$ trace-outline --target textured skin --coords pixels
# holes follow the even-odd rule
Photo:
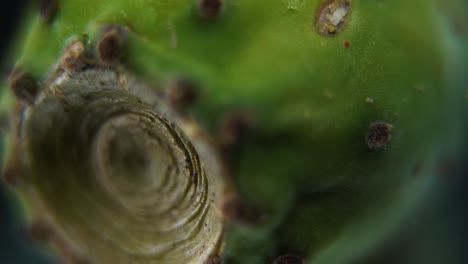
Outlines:
[[[238,160],[233,170],[235,184],[246,201],[261,208],[264,213],[259,225],[232,224],[227,229],[223,258],[231,263],[261,263],[280,254],[291,253],[304,255],[312,263],[345,263],[360,254],[391,230],[405,213],[418,202],[437,174],[437,163],[440,158],[451,152],[462,138],[462,115],[467,107],[466,88],[467,78],[462,72],[467,66],[467,17],[459,11],[467,8],[463,1],[445,1],[439,4],[428,0],[352,1],[348,22],[342,31],[332,36],[323,36],[317,32],[315,22],[322,1],[314,0],[226,0],[219,18],[207,20],[198,18],[194,0],[91,1],[88,5],[79,0],[61,1],[56,18],[47,24],[38,18],[34,19],[18,64],[38,80],[45,79],[62,53],[68,41],[75,36],[91,40],[97,37],[102,26],[109,24],[120,24],[127,28],[124,63],[129,70],[158,87],[174,76],[183,76],[196,82],[200,88],[200,99],[193,110],[193,116],[209,131],[213,131],[224,114],[244,110],[256,118],[255,128],[238,149]],[[366,142],[367,129],[376,120],[392,124],[392,140],[383,148],[370,150]],[[6,95],[4,106],[9,107],[11,100]]]

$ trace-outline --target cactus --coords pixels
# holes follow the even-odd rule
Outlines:
[[[467,105],[467,77],[462,72],[468,65],[466,3],[462,0],[441,1],[275,0],[183,0],[99,1],[42,1],[38,15],[32,18],[17,62],[2,95],[2,107],[11,124],[4,156],[4,180],[16,190],[25,202],[32,233],[47,241],[66,263],[352,263],[369,254],[399,228],[427,198],[439,174],[438,165],[441,159],[456,152],[463,139],[463,120]]]

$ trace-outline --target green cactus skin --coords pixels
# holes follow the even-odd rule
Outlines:
[[[221,226],[225,224],[220,249],[215,238],[205,245],[211,250],[192,263],[217,263],[219,253],[223,263],[263,263],[284,254],[292,254],[278,259],[303,259],[307,263],[350,263],[367,254],[412,215],[412,210],[423,202],[438,175],[437,165],[440,159],[456,151],[463,137],[463,119],[467,106],[467,76],[462,73],[468,66],[468,42],[466,4],[463,0],[440,1],[292,0],[256,0],[195,1],[189,0],[91,1],[58,1],[58,9],[33,18],[16,67],[41,84],[39,94],[17,87],[3,95],[2,108],[11,113],[15,130],[10,135],[5,167],[15,169],[19,179],[33,174],[46,180],[47,171],[58,169],[75,173],[70,167],[49,164],[39,158],[40,154],[17,151],[37,148],[35,130],[21,125],[22,105],[27,109],[26,124],[36,124],[43,129],[57,127],[44,125],[51,117],[34,117],[46,113],[67,119],[66,115],[48,111],[45,98],[56,100],[52,83],[57,82],[57,69],[68,71],[73,81],[88,66],[136,77],[144,86],[129,84],[130,89],[146,103],[152,103],[147,94],[166,94],[166,88],[174,79],[183,78],[196,85],[199,99],[193,106],[174,111],[163,95],[154,111],[163,113],[188,139],[195,147],[204,161],[220,169],[211,180],[225,183],[224,190],[216,194],[216,213],[209,218]],[[79,236],[75,237],[67,226],[74,222],[60,214],[60,207],[80,208],[79,201],[44,194],[44,186],[55,185],[55,180],[41,183],[30,183],[17,187],[27,200],[45,201],[45,207],[55,203],[55,211],[50,214],[56,230],[64,235],[70,247],[62,250],[101,264],[99,256],[113,256],[110,249],[101,255],[99,242],[86,252]],[[219,136],[194,137],[198,132],[215,135],[221,119],[231,113],[245,113],[253,127],[249,133],[234,132],[243,136],[227,148]],[[18,103],[13,94],[20,98],[23,93],[37,99]],[[70,91],[72,98],[87,85],[80,84]],[[119,260],[117,253],[113,263],[141,263],[131,259]],[[32,218],[42,209],[32,202]],[[18,162],[26,156],[36,167]],[[160,263],[167,260],[156,258],[144,263]],[[224,163],[216,152],[218,148],[224,151]],[[109,25],[118,26],[111,35]],[[234,128],[245,121],[234,120]],[[143,93],[134,92],[142,86]],[[194,244],[204,243],[194,238]],[[69,122],[69,127],[80,125]]]

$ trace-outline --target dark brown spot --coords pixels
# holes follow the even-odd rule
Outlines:
[[[219,130],[219,140],[223,146],[231,146],[237,143],[250,131],[254,128],[255,124],[255,117],[251,113],[243,112],[237,112],[235,113],[231,113],[225,116],[222,121]]]
[[[42,20],[46,23],[50,23],[53,19],[57,13],[59,5],[58,4],[58,0],[40,0],[40,16]]]
[[[197,91],[195,84],[190,81],[186,79],[178,79],[169,84],[167,91],[167,99],[172,108],[177,111],[182,113],[187,111],[189,107],[191,107],[195,102],[198,96]]]
[[[16,174],[14,170],[10,168],[6,168],[3,172],[2,176],[2,180],[7,184],[13,186],[17,186],[18,184],[18,179]]]
[[[97,44],[97,53],[99,60],[103,63],[107,65],[114,65],[120,63],[123,56],[123,37],[124,29],[117,25],[110,25],[105,27],[102,31],[102,36]]]
[[[242,156],[242,154],[254,134],[256,123],[255,116],[249,112],[233,112],[225,115],[218,126],[216,134],[217,134],[216,138],[218,141],[219,147],[221,151],[220,153],[226,167],[226,173],[234,175]]]
[[[211,256],[206,260],[204,264],[220,264],[221,262],[220,257],[217,255],[213,255]]]
[[[350,45],[349,41],[345,41],[344,40],[343,45],[345,48],[349,48],[350,46]]]
[[[345,26],[349,20],[350,16],[350,11],[351,0],[324,0],[318,12],[316,23],[317,29],[321,35],[333,35],[343,30]]]
[[[49,225],[42,221],[36,221],[31,224],[31,225],[29,229],[29,236],[32,240],[42,242],[51,240],[53,237],[53,233]]]
[[[275,264],[303,264],[304,262],[304,261],[303,257],[297,255],[291,254],[286,254],[288,255],[284,255],[277,257],[274,263]]]
[[[32,105],[34,102],[39,92],[39,87],[35,80],[29,75],[22,71],[18,69],[14,69],[11,73],[9,77],[9,84],[12,91],[17,98],[21,101],[27,104]]]
[[[223,0],[198,0],[198,12],[201,18],[207,19],[211,19],[215,18],[219,16],[222,10],[223,4]]]
[[[368,147],[372,149],[378,149],[384,147],[388,144],[391,139],[391,133],[392,125],[381,121],[377,121],[377,122],[372,123],[369,127],[366,139]]]
[[[250,225],[252,225],[260,223],[263,217],[263,215],[259,208],[251,205],[248,205],[245,201],[234,194],[226,195],[226,196],[223,202],[222,209],[222,213],[225,219],[230,222],[235,222]]]

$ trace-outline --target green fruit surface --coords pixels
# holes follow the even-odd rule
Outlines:
[[[387,1],[353,0],[349,11],[349,21],[341,32],[327,37],[318,33],[315,23],[322,0],[225,0],[224,9],[217,19],[206,21],[197,16],[195,0],[144,0],[132,1],[102,0],[96,1],[68,0],[60,2],[57,17],[49,24],[43,23],[38,17],[33,20],[18,63],[39,80],[44,80],[51,71],[70,39],[77,36],[93,41],[102,26],[109,24],[125,25],[129,31],[124,62],[128,69],[159,87],[174,76],[183,76],[194,80],[200,88],[200,99],[193,110],[193,116],[209,131],[213,131],[224,114],[239,111],[251,113],[256,119],[255,129],[242,144],[234,173],[235,182],[242,196],[249,202],[264,210],[261,224],[250,226],[235,224],[228,226],[223,258],[229,263],[262,263],[279,255],[291,252],[305,256],[310,263],[346,263],[358,255],[396,225],[431,185],[439,159],[456,147],[462,136],[462,116],[467,106],[467,26],[466,5],[463,1],[397,0]],[[368,126],[377,120],[392,124],[392,139],[384,149],[369,149],[365,140]],[[10,99],[7,95],[4,99],[6,106]]]

